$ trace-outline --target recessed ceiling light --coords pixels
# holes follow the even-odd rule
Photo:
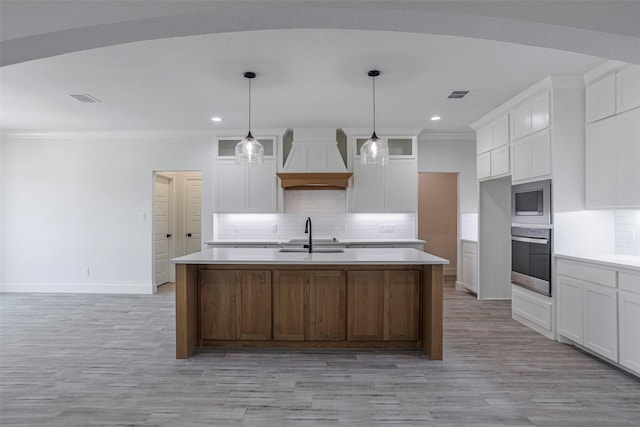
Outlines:
[[[221,122],[222,120],[222,118],[215,116],[217,117],[212,117],[212,121],[215,122]]]
[[[429,119],[432,121],[437,121],[441,120],[441,117],[436,115],[434,116],[433,116]]]

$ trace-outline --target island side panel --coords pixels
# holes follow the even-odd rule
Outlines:
[[[176,264],[176,285],[175,289],[176,315],[176,358],[181,359],[188,358],[196,349],[198,345],[198,279],[198,266],[191,264]]]
[[[423,270],[423,347],[428,357],[433,360],[442,360],[443,356],[443,265],[424,265]]]

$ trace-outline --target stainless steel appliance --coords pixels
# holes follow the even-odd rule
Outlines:
[[[511,279],[512,283],[523,287],[546,296],[551,296],[551,234],[552,230],[548,228],[536,228],[512,227],[512,266]]]
[[[551,224],[551,180],[544,180],[535,182],[513,185],[512,188],[512,224]]]

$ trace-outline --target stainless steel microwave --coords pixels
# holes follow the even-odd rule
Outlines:
[[[512,224],[534,224],[547,225],[551,224],[551,180],[544,180],[535,182],[513,185],[511,198],[512,214]]]

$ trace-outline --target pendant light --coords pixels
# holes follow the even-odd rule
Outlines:
[[[364,165],[375,164],[382,166],[386,165],[389,159],[388,146],[387,142],[376,135],[375,126],[375,77],[380,75],[380,70],[372,70],[368,72],[368,76],[372,77],[373,89],[373,133],[370,139],[366,141],[361,148],[360,153],[361,163]]]
[[[244,76],[249,82],[249,123],[247,136],[240,141],[236,146],[235,151],[235,156],[236,164],[247,164],[249,165],[259,163],[263,163],[264,153],[264,148],[260,142],[251,134],[251,80],[257,76],[254,72],[245,72]]]

